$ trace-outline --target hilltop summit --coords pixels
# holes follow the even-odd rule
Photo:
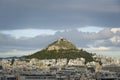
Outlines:
[[[76,46],[66,39],[64,38],[58,38],[58,39],[46,47],[45,49],[50,51],[51,50],[68,50],[72,49],[77,50]]]

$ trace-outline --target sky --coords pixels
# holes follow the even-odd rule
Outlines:
[[[105,55],[111,56],[120,57],[120,0],[68,0],[0,0],[0,57],[19,56],[28,55],[40,50],[55,40],[60,37],[63,37],[69,40],[73,43],[79,48],[81,48],[89,52]]]

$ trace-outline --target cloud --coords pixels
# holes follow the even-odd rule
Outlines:
[[[13,56],[11,57],[16,56],[23,56],[32,54],[38,51],[39,50],[28,50],[30,51],[18,50],[15,49],[10,51],[6,52],[8,51],[4,52],[4,56],[3,54],[0,54],[1,57],[10,57]]]
[[[94,47],[88,48],[89,51],[89,49],[97,51],[99,50],[100,51],[110,50],[110,47],[106,47],[103,46],[99,47]]]
[[[120,28],[112,28],[111,31],[115,33],[119,32],[118,33],[120,32]]]
[[[91,1],[87,0],[77,0],[73,1],[71,0],[67,1],[63,0],[58,1],[54,0],[18,0],[1,0],[0,3],[0,30],[4,30],[23,29],[32,29],[30,28],[37,29],[57,29],[57,30],[61,29],[65,29],[72,28],[70,29],[77,28],[87,26],[94,26],[113,27],[119,27],[120,15],[119,17],[120,11],[120,9],[119,0],[102,0],[98,1],[94,0]]]
[[[23,37],[16,39],[17,38],[10,36],[12,35],[8,35],[0,33],[0,54],[3,55],[3,56],[8,54],[8,53],[12,55],[13,52],[13,54],[17,53],[16,55],[18,55],[18,54],[17,51],[22,53],[21,55],[25,54],[26,51],[26,55],[28,51],[30,51],[39,50],[43,48],[55,40],[60,37],[63,37],[69,40],[75,44],[78,48],[82,48],[84,49],[96,51],[96,50],[103,51],[119,51],[120,43],[120,35],[119,37],[120,31],[115,32],[111,30],[116,30],[116,28],[114,29],[113,27],[112,29],[108,28],[106,29],[104,29],[98,32],[82,32],[75,29],[74,30],[70,30],[58,31],[53,35],[40,35],[35,37],[29,38],[21,38]],[[7,54],[2,54],[2,53],[6,53]]]

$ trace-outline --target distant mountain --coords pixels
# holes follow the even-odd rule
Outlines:
[[[13,57],[8,57],[2,58],[1,56],[0,60],[3,59],[18,59],[23,57],[11,56]]]
[[[65,58],[70,59],[81,58],[85,58],[86,60],[86,62],[91,61],[93,61],[92,54],[83,50],[84,49],[79,50],[76,46],[66,39],[62,38],[60,38],[58,39],[52,43],[50,44],[46,47],[40,51],[37,52],[32,54],[32,55],[25,56],[25,58],[31,58],[46,59],[52,59]]]

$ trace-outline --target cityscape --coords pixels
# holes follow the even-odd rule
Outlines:
[[[0,80],[120,80],[120,0],[63,0],[0,0]]]

